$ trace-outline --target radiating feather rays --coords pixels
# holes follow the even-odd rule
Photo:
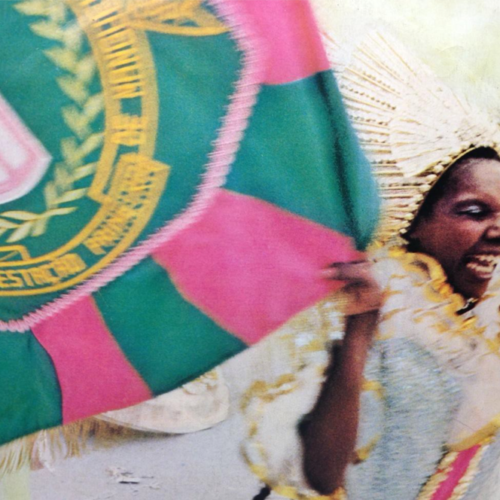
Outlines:
[[[385,241],[405,233],[419,209],[426,193],[449,166],[467,151],[479,147],[491,147],[500,152],[500,132],[488,116],[474,109],[437,79],[431,70],[408,51],[395,39],[387,33],[377,31],[371,33],[349,56],[328,35],[324,36],[327,53],[336,72],[347,110],[363,148],[371,161],[384,202],[382,220],[378,235],[378,240]]]

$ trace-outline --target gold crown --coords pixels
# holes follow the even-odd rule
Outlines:
[[[438,79],[431,70],[388,34],[374,31],[352,52],[347,63],[341,64],[346,54],[325,34],[327,50],[335,70],[348,114],[377,177],[381,196],[383,200],[381,220],[377,240],[384,243],[406,233],[420,208],[427,193],[446,169],[467,152],[480,147],[491,147],[500,154],[500,133],[493,121],[458,97]]]

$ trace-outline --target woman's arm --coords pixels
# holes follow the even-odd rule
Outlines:
[[[381,299],[380,289],[372,277],[368,263],[337,266],[329,270],[329,278],[348,281],[345,289],[351,297],[347,309],[344,341],[341,348],[332,352],[327,378],[323,385],[320,395],[306,422],[301,428],[301,435],[304,451],[304,470],[307,480],[313,488],[322,494],[330,494],[343,485],[345,470],[353,458],[358,426],[361,387],[363,382],[363,373],[368,351],[377,323]]]

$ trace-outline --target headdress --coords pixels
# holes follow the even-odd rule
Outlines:
[[[482,147],[490,147],[500,153],[500,133],[496,125],[487,115],[476,110],[465,101],[456,95],[439,80],[430,69],[409,52],[396,40],[386,33],[374,32],[355,49],[345,66],[337,64],[339,85],[344,98],[347,111],[356,130],[362,146],[372,163],[384,203],[378,240],[384,242],[406,233],[420,208],[427,193],[448,167],[469,151]],[[342,57],[342,53],[327,37],[326,42],[334,58]]]

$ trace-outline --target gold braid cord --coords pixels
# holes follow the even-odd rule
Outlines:
[[[458,452],[450,452],[442,459],[435,474],[431,477],[418,496],[417,500],[432,500],[441,486],[452,472],[454,463],[458,456]],[[472,481],[479,471],[479,464],[492,439],[488,438],[487,440],[483,441],[470,462],[466,470],[459,480],[448,500],[461,500],[465,495]]]

